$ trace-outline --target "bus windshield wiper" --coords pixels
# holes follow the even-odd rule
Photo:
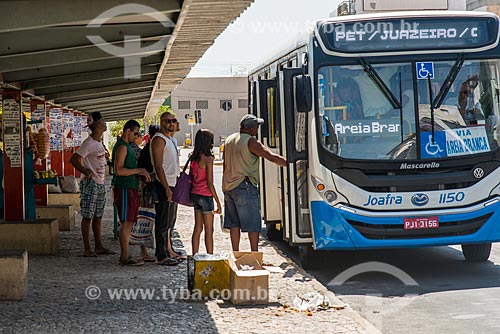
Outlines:
[[[430,106],[431,126],[431,143],[434,144],[435,142],[435,133],[434,114],[434,109],[433,96],[431,80],[431,76],[429,75],[427,75],[428,90],[429,96],[429,101],[431,101]]]
[[[403,91],[402,90],[402,77],[401,70],[398,74],[399,78],[399,101],[401,102],[400,105],[400,125],[401,129],[403,129],[403,116],[402,95]],[[402,130],[401,132],[401,143],[404,141],[403,132]]]
[[[397,109],[402,110],[402,106],[401,101],[397,99],[387,86],[380,77],[374,68],[363,58],[359,58],[359,61],[365,72],[368,76],[375,84],[379,90],[385,97],[389,102],[393,108],[393,109]]]
[[[435,109],[440,107],[449,91],[463,65],[465,59],[465,55],[463,54],[459,56],[459,57],[451,68],[445,80],[441,86],[436,96],[432,102],[431,109]]]

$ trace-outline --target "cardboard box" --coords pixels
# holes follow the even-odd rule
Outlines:
[[[263,252],[233,252],[233,256],[228,260],[231,267],[230,283],[231,289],[231,302],[236,305],[245,305],[268,304],[269,300],[269,273],[267,270],[263,270],[261,264],[263,260]],[[241,270],[241,266],[252,266],[254,270]]]
[[[229,261],[226,259],[218,259],[196,260],[192,257],[188,257],[188,287],[191,292],[195,293],[199,296],[204,297],[215,298],[227,296],[224,292],[224,290],[230,290],[230,272]]]

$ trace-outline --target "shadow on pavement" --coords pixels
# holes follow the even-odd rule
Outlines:
[[[383,296],[402,296],[408,294],[424,294],[436,292],[500,287],[500,266],[489,261],[480,263],[466,262],[463,256],[461,250],[450,247],[430,247],[426,248],[391,249],[377,250],[337,251],[316,251],[311,269],[305,270],[338,295],[367,295],[367,290],[376,291]],[[336,277],[345,271],[357,265],[369,262],[378,262],[396,267],[417,282],[417,286],[406,285],[398,278],[389,273],[379,272],[369,272],[361,273],[350,278],[342,285],[331,284]],[[297,263],[300,263],[297,248],[290,247],[287,243],[266,241],[274,245]],[[265,230],[261,233],[265,238]]]

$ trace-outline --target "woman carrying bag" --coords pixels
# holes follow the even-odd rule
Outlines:
[[[192,251],[194,256],[199,250],[201,233],[205,229],[205,246],[207,254],[213,254],[214,210],[214,198],[216,203],[216,208],[215,213],[221,214],[221,204],[213,183],[213,172],[214,156],[212,152],[214,141],[214,134],[209,130],[205,129],[201,129],[196,133],[194,150],[191,156],[190,174],[192,175],[192,182],[191,199],[194,205],[195,223],[192,238]]]

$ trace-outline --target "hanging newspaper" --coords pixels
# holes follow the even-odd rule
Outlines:
[[[3,99],[3,120],[4,142],[4,147],[5,153],[10,160],[10,167],[21,167],[22,165],[21,129],[21,109],[19,103],[14,99]]]
[[[63,151],[63,118],[61,109],[51,109],[49,112],[50,123],[51,127],[50,132],[50,151]]]
[[[69,112],[65,112],[64,114],[63,112],[63,146],[65,150],[70,149],[74,147],[74,117],[73,113]]]

